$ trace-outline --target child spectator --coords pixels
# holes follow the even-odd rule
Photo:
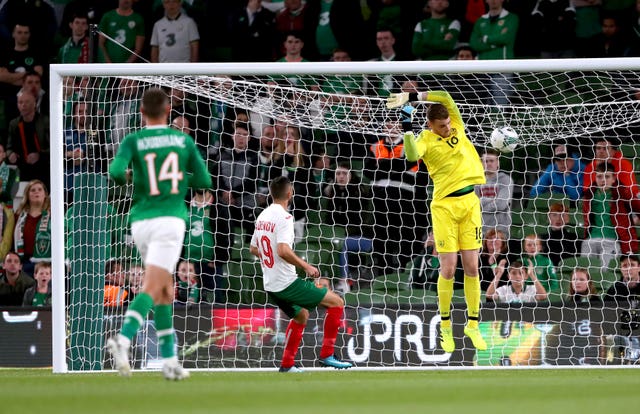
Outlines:
[[[486,295],[487,300],[492,300],[497,303],[508,303],[506,304],[535,302],[547,299],[547,293],[544,287],[537,278],[532,265],[525,269],[521,261],[514,261],[510,266],[508,272],[509,282],[506,286],[497,287],[500,282],[502,275],[497,275],[487,290]],[[526,285],[528,277],[532,280],[533,284]]]
[[[581,304],[602,305],[602,300],[598,295],[593,282],[587,269],[579,267],[573,270],[571,278],[568,296],[564,300],[565,305],[573,306]]]
[[[200,303],[200,283],[199,278],[196,272],[194,263],[187,260],[181,260],[178,265],[177,270],[177,279],[175,298],[176,301],[184,303]]]
[[[36,284],[25,291],[22,306],[28,306],[40,307],[45,306],[51,306],[51,278],[52,274],[51,263],[47,262],[40,262],[36,264],[34,272],[34,277]]]
[[[603,268],[607,268],[611,260],[622,254],[632,254],[638,251],[638,243],[636,230],[631,220],[631,212],[640,212],[640,200],[632,196],[629,188],[618,185],[612,164],[607,163],[601,163],[596,168],[595,186],[586,191],[583,205],[585,236],[581,251],[582,256],[596,256],[600,258]]]
[[[491,229],[486,232],[483,239],[482,248],[480,255],[480,274],[481,290],[486,291],[493,280],[497,277],[502,277],[508,264],[507,252],[508,248],[506,235],[500,230],[495,229]]]
[[[525,237],[523,244],[524,253],[522,262],[532,266],[536,275],[536,279],[538,279],[547,292],[558,289],[560,287],[555,268],[553,264],[547,255],[543,253],[543,245],[541,240],[536,234],[530,234]]]

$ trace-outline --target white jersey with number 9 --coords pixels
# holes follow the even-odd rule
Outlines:
[[[285,243],[292,247],[294,240],[294,221],[293,216],[289,213],[279,204],[270,204],[258,217],[255,224],[255,229],[251,241],[251,245],[257,248],[259,252],[265,290],[272,292],[279,292],[283,290],[296,280],[297,276],[295,266],[287,262],[277,254],[277,247],[278,243]]]

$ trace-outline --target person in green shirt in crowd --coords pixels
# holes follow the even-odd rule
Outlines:
[[[554,265],[549,258],[544,252],[542,241],[536,234],[530,234],[525,237],[523,244],[524,253],[522,261],[527,267],[533,266],[534,270],[538,279],[547,292],[558,289],[560,285]]]
[[[47,262],[40,262],[36,264],[34,272],[34,277],[36,284],[25,291],[22,306],[32,306],[36,307],[51,306],[51,280],[52,274],[51,263]]]
[[[429,0],[428,5],[431,12],[431,17],[418,23],[415,27],[412,44],[412,52],[416,58],[424,60],[447,60],[451,58],[458,40],[461,28],[460,21],[447,17],[447,10],[449,6],[449,0]]]

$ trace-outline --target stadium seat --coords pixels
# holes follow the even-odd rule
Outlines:
[[[374,281],[371,288],[375,291],[389,292],[396,291],[403,291],[409,289],[409,285],[410,275],[407,271],[403,273],[394,273],[383,275],[378,276]]]

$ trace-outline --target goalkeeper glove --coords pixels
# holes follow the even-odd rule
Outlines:
[[[404,132],[408,132],[412,131],[412,127],[413,115],[416,110],[416,108],[410,105],[406,105],[402,108],[401,113],[401,121]]]
[[[403,105],[408,102],[418,101],[418,93],[414,92],[408,93],[410,92],[403,92],[399,93],[391,93],[387,99],[386,106],[390,109],[399,107]]]

